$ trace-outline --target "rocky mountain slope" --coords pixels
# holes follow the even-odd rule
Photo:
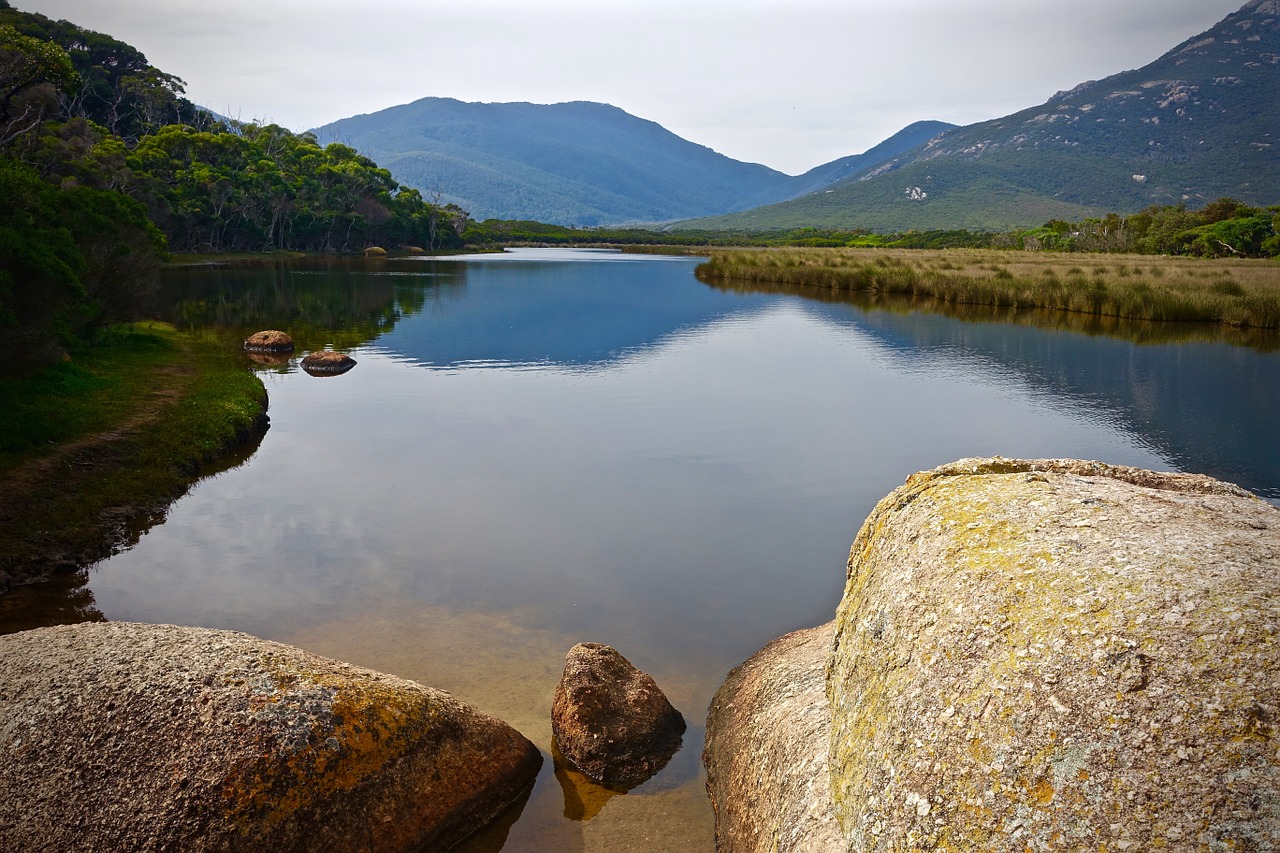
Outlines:
[[[948,131],[912,150],[887,159],[872,172],[845,180],[820,195],[695,224],[699,227],[758,228],[807,226],[862,227],[883,230],[953,227],[998,228],[1039,223],[1053,217],[1071,219],[1112,210],[1133,211],[1149,205],[1185,203],[1193,207],[1225,195],[1255,204],[1276,203],[1280,190],[1280,0],[1252,0],[1207,31],[1191,37],[1147,66],[1061,91],[1045,103],[1005,117]]]

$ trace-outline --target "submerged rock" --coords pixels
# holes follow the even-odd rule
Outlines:
[[[825,694],[825,670],[835,632],[835,622],[815,628],[794,632],[777,639],[730,673],[711,702],[707,718],[706,741],[703,758],[707,771],[707,789],[715,811],[716,849],[743,853],[823,853],[844,848],[834,811],[828,779],[828,741],[831,717]]]
[[[528,790],[542,762],[539,750],[507,725],[431,688],[234,632],[126,623],[99,623],[38,629],[0,637],[0,850],[177,850],[276,851],[445,849],[484,824]]]
[[[288,353],[294,350],[294,342],[290,335],[282,331],[276,330],[265,330],[251,334],[244,342],[244,349],[258,353]]]
[[[595,643],[579,643],[567,653],[565,669],[556,690],[552,714],[553,734],[560,753],[590,779],[610,787],[631,787],[642,783],[663,767],[679,749],[686,724],[650,676],[637,669],[611,646]]]
[[[349,356],[340,352],[323,350],[310,353],[302,359],[301,364],[304,370],[311,375],[328,376],[338,375],[346,372],[353,368],[357,362]]]
[[[1280,758],[1275,747],[1280,716],[1280,644],[1280,511],[1236,487],[1197,475],[1168,474],[1069,460],[995,459],[962,461],[914,476],[878,504],[855,539],[825,675],[830,727],[828,772],[807,761],[785,785],[759,785],[723,772],[718,750],[729,750],[731,763],[751,753],[779,755],[814,737],[807,728],[762,724],[753,716],[716,731],[709,753],[720,800],[751,813],[745,842],[718,825],[723,850],[766,849],[760,833],[785,838],[808,819],[794,799],[809,785],[828,790],[847,850],[1116,849],[1280,849]],[[796,673],[749,701],[782,708],[808,681]],[[814,656],[782,650],[796,668],[818,669]],[[774,812],[785,825],[768,824]]]

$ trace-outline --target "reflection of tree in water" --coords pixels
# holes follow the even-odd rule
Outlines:
[[[87,588],[89,573],[88,568],[80,568],[73,571],[55,575],[48,580],[17,587],[0,597],[0,633],[9,633],[53,625],[106,621],[105,617],[96,606],[92,591]]]
[[[333,348],[348,349],[365,344],[392,330],[401,319],[421,312],[429,299],[463,285],[463,266],[454,264],[446,274],[426,261],[371,261],[344,259],[308,259],[293,261],[236,265],[184,267],[166,271],[155,307],[156,315],[184,331],[206,331],[236,337],[264,329],[280,329],[291,334],[299,351]]]
[[[69,569],[52,571],[45,579],[15,587],[0,596],[0,634],[55,625],[107,621],[97,606],[92,592],[87,586],[95,558]],[[172,501],[161,505],[120,508],[120,512],[105,513],[99,544],[94,546],[100,556],[121,552],[133,547],[150,529],[164,522]],[[249,442],[232,453],[202,467],[187,483],[184,493],[199,482],[240,466],[256,453],[266,433],[262,430]]]
[[[835,292],[828,288],[758,282],[717,281],[703,283],[714,289],[738,293],[762,293],[797,296],[819,302],[850,305],[898,314],[921,312],[936,314],[964,322],[999,323],[1113,338],[1138,344],[1207,343],[1223,343],[1268,352],[1280,351],[1280,334],[1268,329],[1244,328],[1208,323],[1136,321],[1121,318],[1049,309],[1035,309],[952,303],[930,298],[888,293],[864,292]]]
[[[825,303],[854,306],[857,327],[908,359],[939,351],[954,351],[1010,371],[1047,396],[1110,412],[1113,421],[1185,470],[1200,472],[1241,485],[1273,501],[1280,500],[1280,468],[1272,449],[1275,434],[1280,434],[1280,401],[1277,397],[1280,337],[1275,331],[1239,329],[1213,324],[1129,321],[1068,312],[959,305],[888,295],[866,294],[833,295],[827,290],[765,286],[769,292],[797,295]],[[758,293],[764,288],[751,284],[724,288]],[[1038,334],[1044,330],[1076,333],[1057,335]],[[832,319],[847,323],[852,311]],[[962,327],[949,324],[943,317],[962,321]]]

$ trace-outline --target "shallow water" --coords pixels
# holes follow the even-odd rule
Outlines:
[[[726,671],[781,633],[830,620],[841,592],[849,544],[870,507],[911,473],[969,455],[1082,457],[1153,468],[1202,471],[1280,499],[1280,355],[1214,343],[1139,345],[1114,338],[807,299],[802,295],[716,290],[693,279],[694,259],[530,250],[509,255],[175,271],[166,283],[167,317],[235,340],[259,328],[285,328],[303,344],[293,360],[261,372],[270,396],[272,428],[247,462],[199,483],[136,547],[94,568],[87,587],[106,618],[233,628],[438,686],[514,724],[549,756],[529,801],[469,844],[468,850],[710,850],[713,824],[699,761],[705,709]],[[610,643],[655,678],[690,724],[683,749],[663,772],[630,793],[615,795],[551,765],[550,706],[566,650],[579,640]],[[349,350],[359,364],[345,376],[316,378],[297,370],[297,357],[328,344]]]

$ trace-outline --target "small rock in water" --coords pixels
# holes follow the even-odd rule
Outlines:
[[[294,348],[294,342],[290,335],[282,331],[276,330],[265,330],[251,334],[244,342],[244,348],[250,352],[269,353],[279,353],[292,352]]]
[[[592,780],[611,787],[632,787],[645,781],[662,768],[679,749],[686,723],[649,675],[638,670],[614,648],[598,643],[579,643],[569,651],[561,680],[557,687],[552,714],[553,733],[561,754]]]
[[[304,370],[311,375],[329,376],[342,374],[348,371],[356,365],[356,361],[344,353],[332,351],[320,350],[309,354],[303,358],[301,363]]]

